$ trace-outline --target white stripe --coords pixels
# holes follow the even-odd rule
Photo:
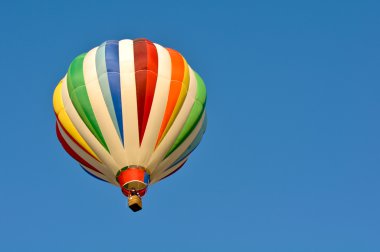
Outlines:
[[[102,93],[98,78],[107,78],[108,83],[108,77],[106,72],[95,78],[97,76],[96,67],[96,60],[95,60],[97,48],[95,48],[88,52],[84,59],[83,64],[83,72],[87,91],[90,102],[97,121],[100,129],[107,145],[111,155],[117,164],[117,171],[125,166],[126,166],[127,161],[125,157],[123,144],[120,140],[118,133],[114,126],[113,121],[110,115]]]
[[[121,92],[122,110],[123,120],[124,142],[124,151],[126,159],[127,165],[138,165],[139,138],[138,117],[137,106],[136,87],[135,74],[134,57],[133,40],[121,40],[119,43],[119,54],[120,74]]]
[[[138,163],[144,167],[151,172],[154,167],[150,167],[148,163],[156,144],[160,128],[164,115],[166,108],[170,88],[171,74],[171,59],[169,53],[166,49],[159,45],[155,44],[157,50],[158,58],[158,68],[157,79],[154,96],[147,124],[139,153],[139,158]]]
[[[159,145],[153,153],[147,165],[151,169],[152,173],[163,159],[166,153],[170,150],[183,127],[188,117],[192,107],[195,101],[197,88],[197,83],[195,75],[192,69],[189,66],[189,73],[190,77],[189,86],[188,92],[183,104],[177,116],[172,125],[163,139]]]
[[[107,177],[111,177],[116,175],[117,171],[117,165],[110,154],[107,152],[101,144],[87,127],[80,117],[70,99],[67,87],[67,76],[64,77],[62,84],[62,100],[66,111],[70,119],[78,132],[89,146],[99,158],[102,162],[107,168]]]

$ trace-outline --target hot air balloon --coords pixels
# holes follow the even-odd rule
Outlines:
[[[166,178],[180,169],[200,142],[206,128],[206,90],[203,80],[188,64],[184,57],[178,52],[145,39],[127,40],[107,41],[86,53],[79,55],[72,61],[66,74],[56,87],[53,97],[53,104],[56,117],[56,131],[58,139],[67,153],[90,175],[119,187],[128,200],[129,207],[134,211],[142,210],[142,197],[146,194],[148,186]]]

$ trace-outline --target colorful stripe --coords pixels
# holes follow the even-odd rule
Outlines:
[[[64,139],[61,133],[58,128],[58,124],[56,124],[56,129],[57,137],[61,143],[67,153],[72,157],[78,162],[82,164],[99,173],[102,173],[94,167],[85,160],[74,151],[67,143]]]
[[[87,153],[97,160],[97,161],[101,162],[100,160],[94,152],[89,146],[79,133],[71,121],[68,115],[65,110],[63,103],[61,94],[62,88],[62,81],[61,81],[56,88],[54,92],[53,99],[54,108],[57,120],[57,122],[61,125],[63,129],[70,138],[81,148]]]
[[[170,128],[180,109],[184,101],[189,85],[189,77],[187,64],[185,60],[179,53],[172,49],[168,49],[171,58],[172,68],[171,81],[170,86],[170,90],[168,100],[164,117],[161,127],[157,143],[156,146],[160,143],[162,139]]]
[[[107,178],[108,181],[113,184],[117,184],[116,180],[113,177],[113,171],[117,169],[118,165],[115,159],[103,145],[99,141],[94,135],[83,121],[79,114],[74,106],[69,94],[67,84],[67,75],[62,80],[61,96],[64,107],[64,111],[67,113],[68,117],[77,131],[83,139],[94,152],[99,159],[102,163],[105,168],[102,171]]]
[[[92,109],[88,96],[84,80],[83,71],[83,61],[86,53],[78,56],[71,64],[68,71],[67,76],[67,85],[69,93],[71,100],[79,115],[83,121],[94,135],[104,147],[104,148],[108,150],[108,148],[106,144]]]
[[[175,141],[183,128],[188,117],[195,100],[197,89],[197,84],[195,75],[194,70],[193,72],[189,66],[190,81],[189,79],[189,88],[186,96],[182,106],[176,118],[168,131],[165,136],[160,143],[155,149],[151,156],[150,160],[146,165],[146,167],[157,167],[161,166],[161,163],[164,158],[173,162],[175,161],[175,159],[171,160],[171,158],[165,158],[165,157],[168,152],[172,147],[174,145]]]
[[[56,130],[58,138],[64,148],[74,159],[78,161],[81,165],[86,166],[86,169],[90,170],[90,172],[103,179],[108,180],[107,177],[109,172],[108,168],[89,155],[85,152],[73,141],[71,139],[66,133],[63,129],[59,123],[56,124],[57,127]],[[114,181],[110,180],[109,180],[111,184]]]
[[[117,41],[107,41],[98,48],[96,52],[96,69],[102,94],[108,110],[109,115],[110,115],[115,128],[120,138],[121,142],[124,142],[123,130],[122,121],[122,113],[120,79],[119,56],[119,46]]]
[[[149,118],[147,122],[145,131],[150,133],[145,134],[142,140],[139,150],[140,154],[138,158],[138,163],[143,164],[145,168],[153,152],[154,152],[160,127],[158,127],[162,122],[164,115],[170,88],[170,83],[169,79],[171,67],[170,62],[170,55],[166,49],[156,44],[154,44],[156,48],[158,57],[158,65],[160,66],[158,69],[156,85],[150,113]]]
[[[101,178],[99,175],[94,175],[96,174],[92,173],[86,168],[82,165],[79,166],[86,172],[86,173],[95,178],[104,182],[109,182],[107,181],[106,180]]]
[[[165,157],[169,156],[189,135],[195,127],[199,121],[203,112],[205,107],[206,97],[206,89],[203,81],[200,76],[196,73],[195,74],[197,82],[197,92],[194,104],[183,128],[176,140],[174,144]]]
[[[197,134],[195,138],[192,142],[187,148],[173,164],[169,167],[165,169],[165,171],[170,169],[174,166],[181,162],[183,160],[187,158],[195,149],[199,144],[206,130],[207,124],[207,119],[205,118],[203,122],[200,130]]]
[[[207,123],[205,111],[197,125],[191,133],[182,144],[177,147],[168,157],[161,161],[154,171],[152,175],[153,179],[152,178],[152,183],[157,182],[173,170],[176,163],[181,162],[187,158],[183,158],[185,155],[186,157],[191,153],[187,153],[193,144],[197,145],[197,138],[202,137],[206,127]],[[190,151],[194,151],[191,148]]]
[[[137,98],[138,112],[139,134],[140,145],[144,136],[144,135],[152,104],[156,86],[158,67],[158,58],[156,49],[152,42],[144,39],[138,39],[134,41],[134,50],[135,68],[136,84]]]
[[[133,40],[121,40],[119,43],[120,76],[121,88],[121,92],[123,111],[123,123],[125,135],[124,140],[124,155],[126,158],[126,165],[131,164],[137,164],[138,162],[140,145],[139,136],[139,129],[137,121],[138,121],[138,113],[136,91],[136,85],[134,59],[134,51]]]
[[[173,166],[170,170],[170,173],[166,175],[165,175],[161,178],[159,178],[156,182],[160,181],[172,175],[178,171],[178,170],[182,168],[187,161],[187,159],[186,159],[179,164],[174,167]]]
[[[116,185],[115,174],[123,167],[134,165],[143,167],[150,173],[150,183],[154,183],[177,171],[186,161],[201,140],[206,128],[205,108],[206,100],[206,90],[202,78],[191,69],[182,55],[173,49],[168,49],[144,39],[108,41],[86,53],[76,57],[69,67],[67,75],[57,87],[54,94],[53,103],[57,119],[57,135],[65,150],[90,174]]]

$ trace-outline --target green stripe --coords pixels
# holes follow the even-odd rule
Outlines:
[[[179,147],[191,133],[194,129],[198,123],[202,116],[203,112],[205,108],[206,100],[206,88],[204,83],[201,77],[196,73],[195,74],[197,82],[197,91],[195,101],[192,107],[189,115],[186,121],[184,126],[181,131],[174,144],[165,156],[165,158],[167,157]]]
[[[83,71],[83,61],[87,53],[84,53],[75,58],[72,62],[69,68],[67,75],[67,83],[69,95],[72,102],[76,110],[83,121],[92,133],[108,152],[109,151],[100,129],[93,111],[91,105],[86,88],[85,83]]]
[[[207,104],[206,103],[207,94],[206,93],[206,88],[203,79],[195,72],[194,72],[196,77],[197,83],[197,89],[196,100],[200,102],[203,105]]]

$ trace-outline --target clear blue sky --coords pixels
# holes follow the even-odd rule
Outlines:
[[[380,252],[380,117],[380,30],[379,1],[270,1],[232,1],[228,4],[221,1],[155,1],[151,4],[141,1],[5,1],[0,9],[1,43],[1,111],[0,251],[234,251],[287,252]],[[181,52],[196,71],[204,78],[208,91],[208,128],[202,143],[182,170],[170,178],[152,187],[145,198],[143,211],[134,214],[127,208],[125,199],[117,188],[94,179],[83,172],[61,147],[55,135],[52,92],[73,58],[107,40],[144,37]]]

